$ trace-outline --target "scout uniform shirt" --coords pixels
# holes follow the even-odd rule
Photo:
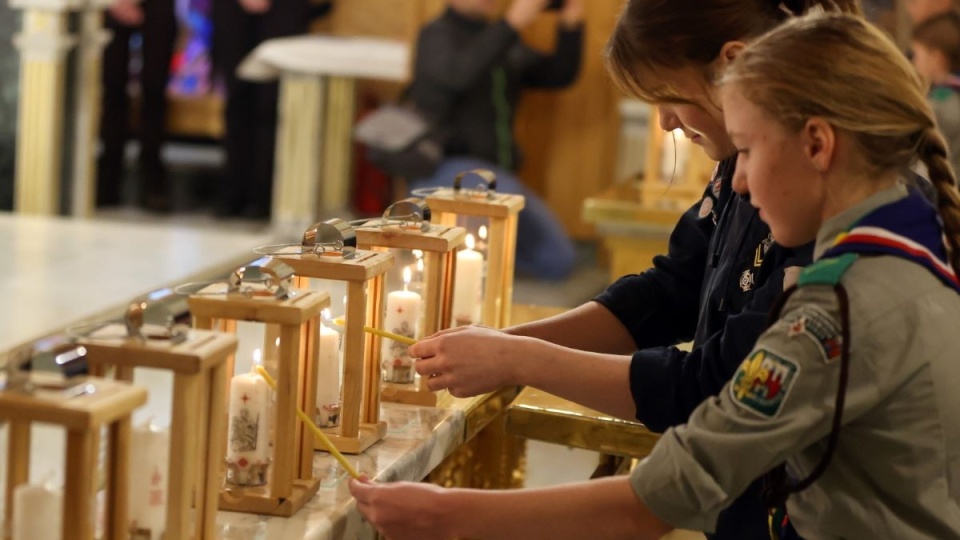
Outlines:
[[[894,256],[860,256],[840,279],[850,296],[850,370],[838,447],[824,473],[811,487],[790,497],[786,506],[798,533],[808,540],[827,538],[960,538],[960,412],[960,296],[922,265]],[[711,531],[721,510],[743,491],[751,481],[786,460],[789,476],[804,479],[821,460],[830,431],[839,379],[841,327],[837,295],[830,285],[802,286],[785,305],[781,318],[761,337],[732,380],[717,397],[703,402],[685,425],[667,431],[648,458],[632,473],[631,482],[640,499],[661,519],[677,527]],[[867,213],[908,196],[906,187],[898,186],[880,192],[827,221],[819,231],[815,253],[818,258],[832,245],[836,236]]]

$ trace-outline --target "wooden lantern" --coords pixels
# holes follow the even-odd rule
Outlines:
[[[497,193],[495,174],[488,170],[478,169],[459,173],[455,179],[453,189],[445,188],[425,194],[425,199],[433,213],[436,221],[445,226],[456,226],[458,216],[469,216],[487,218],[489,225],[489,233],[486,268],[482,300],[481,323],[494,328],[510,326],[514,273],[518,215],[526,203],[522,195]],[[484,182],[479,189],[467,189],[462,186],[463,179],[469,175],[475,175]]]
[[[0,420],[9,422],[5,511],[6,522],[10,525],[13,515],[14,489],[29,481],[31,424],[35,422],[58,425],[66,429],[65,482],[63,494],[62,540],[95,540],[95,510],[97,500],[101,429],[107,427],[107,443],[105,495],[105,534],[107,538],[127,538],[128,471],[130,455],[130,418],[133,411],[147,401],[147,390],[126,383],[89,377],[73,378],[65,381],[57,375],[37,372],[18,377],[17,384],[8,384],[0,393]]]
[[[422,335],[426,336],[451,326],[451,313],[457,248],[463,244],[466,234],[465,228],[430,224],[430,208],[420,199],[410,198],[391,205],[380,220],[372,220],[357,228],[356,233],[358,248],[385,251],[390,249],[419,250],[423,253],[424,315]],[[424,377],[414,384],[383,382],[381,386],[381,398],[385,401],[431,406],[436,406],[437,394],[430,391]]]
[[[657,110],[653,107],[650,118],[645,172],[640,187],[641,203],[645,206],[667,210],[685,210],[701,199],[704,191],[711,178],[716,163],[707,156],[702,147],[691,142],[679,129],[669,134],[661,129],[657,120]]]
[[[196,328],[210,330],[216,326],[235,332],[235,321],[250,321],[279,326],[280,347],[278,361],[276,401],[270,421],[274,429],[274,437],[272,470],[265,486],[239,486],[226,482],[220,493],[219,509],[289,517],[317,492],[320,480],[313,476],[313,436],[306,427],[297,423],[297,407],[307,410],[314,405],[318,353],[314,336],[319,332],[321,310],[330,305],[328,293],[292,289],[292,269],[279,261],[265,257],[235,271],[228,282],[210,285],[187,298]],[[233,358],[227,360],[227,373],[233,373]],[[219,437],[227,435],[221,430]]]
[[[289,246],[274,252],[273,256],[294,268],[297,287],[307,288],[310,279],[321,279],[347,282],[347,294],[345,330],[343,340],[344,366],[341,415],[339,427],[325,430],[338,450],[345,453],[359,454],[386,435],[387,424],[379,418],[380,400],[380,368],[378,364],[380,339],[366,333],[364,326],[380,327],[382,321],[384,275],[393,267],[393,254],[355,249],[357,235],[347,222],[337,219],[332,219],[314,225],[304,233],[302,246]],[[316,449],[326,450],[319,444]]]
[[[216,539],[215,522],[219,492],[222,481],[221,465],[224,448],[224,437],[209,435],[222,433],[225,428],[223,409],[227,381],[226,360],[236,350],[237,340],[234,335],[200,330],[178,331],[172,327],[143,326],[143,314],[150,306],[149,301],[136,301],[128,307],[123,324],[105,324],[79,340],[87,351],[91,372],[102,374],[112,367],[115,379],[133,382],[134,368],[143,367],[171,371],[173,375],[173,393],[171,417],[169,465],[167,471],[167,504],[164,537],[203,540]],[[189,519],[191,506],[196,508],[193,528]],[[157,537],[157,531],[146,531],[150,536]]]

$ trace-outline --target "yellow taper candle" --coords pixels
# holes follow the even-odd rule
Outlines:
[[[297,416],[323,444],[329,452],[344,468],[353,479],[359,479],[360,475],[349,463],[326,436],[304,412],[298,406],[297,411]],[[276,382],[262,366],[257,365],[256,370],[272,389],[276,390]]]

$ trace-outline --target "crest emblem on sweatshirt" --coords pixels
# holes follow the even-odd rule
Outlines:
[[[730,397],[740,406],[765,418],[776,418],[794,382],[799,371],[798,365],[764,349],[758,349],[740,365],[729,386]]]
[[[713,213],[714,203],[714,199],[706,195],[702,200],[701,204],[699,209],[698,216],[701,219],[705,218],[709,216]]]
[[[753,272],[749,268],[740,275],[739,285],[743,292],[747,292],[752,290],[754,285],[754,276]]]

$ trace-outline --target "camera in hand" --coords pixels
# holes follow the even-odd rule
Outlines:
[[[547,5],[546,10],[560,10],[564,7],[565,0],[551,0]]]

